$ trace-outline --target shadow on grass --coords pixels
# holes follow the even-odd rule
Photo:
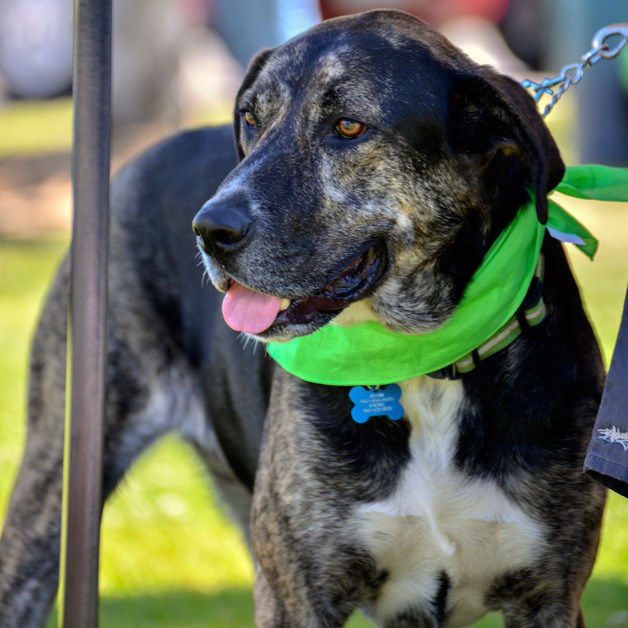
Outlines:
[[[182,589],[169,590],[124,596],[102,595],[100,602],[100,627],[105,628],[126,628],[130,626],[165,628],[251,628],[253,624],[253,604],[251,590],[245,586],[207,593]],[[587,625],[595,628],[612,627],[617,628],[628,627],[628,582],[619,578],[607,579],[593,578],[589,583],[583,599]],[[492,613],[476,624],[476,628],[497,628],[503,625],[500,614]],[[366,628],[373,625],[360,614],[355,614],[349,623],[350,628]],[[56,613],[48,623],[48,628],[56,627]]]
[[[206,592],[183,589],[166,590],[144,593],[131,593],[127,596],[123,595],[101,595],[99,614],[101,628],[121,628],[149,626],[159,628],[251,628],[253,624],[253,605],[251,589],[245,587]],[[57,627],[56,609],[47,622],[47,628]]]

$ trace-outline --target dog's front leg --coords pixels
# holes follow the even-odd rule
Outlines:
[[[252,525],[252,540],[258,563],[254,589],[255,615],[256,625],[261,628],[312,628],[324,626],[341,626],[344,622],[342,617],[336,616],[332,607],[323,601],[324,583],[312,590],[313,583],[308,576],[312,569],[312,560],[316,557],[304,555],[303,540],[293,528],[296,518],[284,501],[285,496],[279,496],[274,470],[266,467],[267,461],[262,460],[256,481],[256,494],[254,499]],[[268,451],[263,453],[262,457],[274,458],[271,445]]]
[[[252,514],[252,542],[258,565],[255,589],[256,621],[261,628],[304,628],[343,626],[356,608],[372,597],[378,585],[379,575],[370,556],[357,542],[351,516],[352,503],[343,490],[342,459],[322,438],[313,413],[314,408],[327,418],[340,407],[334,391],[329,401],[320,386],[313,394],[311,386],[278,369],[273,386],[260,459],[256,477]],[[343,409],[340,420],[346,420]]]
[[[288,618],[289,614],[283,607],[273,590],[271,589],[262,569],[258,568],[255,578],[254,589],[255,619],[256,626],[260,627],[285,626],[290,625]]]
[[[261,628],[333,628],[344,626],[352,613],[368,596],[368,584],[374,580],[371,564],[352,543],[351,535],[342,530],[342,516],[334,512],[333,501],[326,502],[320,486],[308,487],[301,484],[302,478],[285,476],[282,472],[286,465],[278,465],[279,469],[267,468],[268,459],[280,457],[290,465],[291,454],[284,446],[270,447],[264,452],[257,478],[252,514],[252,542],[258,564],[254,592],[256,625]],[[318,505],[309,501],[314,493],[318,493]],[[299,459],[293,459],[292,464],[299,465]]]

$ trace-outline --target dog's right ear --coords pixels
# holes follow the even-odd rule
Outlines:
[[[273,49],[265,49],[256,54],[250,63],[242,83],[238,91],[236,98],[236,108],[234,112],[234,130],[238,160],[240,161],[244,158],[244,154],[241,143],[240,132],[240,117],[237,106],[241,96],[254,82],[265,64]]]
[[[518,83],[486,66],[477,66],[474,71],[459,80],[450,103],[453,134],[451,143],[463,153],[474,154],[480,158],[480,163],[485,172],[493,171],[492,188],[506,187],[506,196],[516,197],[519,189],[519,198],[524,198],[526,188],[530,187],[535,192],[538,218],[542,224],[546,223],[548,215],[547,194],[563,179],[564,165],[555,142],[536,109],[533,99]]]

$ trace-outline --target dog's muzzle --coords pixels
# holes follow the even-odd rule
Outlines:
[[[331,269],[326,274],[330,279],[319,289],[311,293],[296,297],[265,289],[263,293],[251,286],[244,285],[238,276],[232,274],[232,256],[254,237],[255,223],[248,209],[249,205],[244,194],[229,197],[229,202],[222,202],[214,197],[203,206],[193,221],[193,228],[199,247],[209,256],[219,262],[224,274],[224,282],[219,289],[227,291],[222,306],[224,319],[232,329],[255,335],[275,335],[289,328],[308,326],[308,333],[325,324],[350,304],[368,296],[387,268],[386,246],[382,240],[373,240],[366,242],[336,270]],[[307,269],[302,269],[299,274],[307,273]]]

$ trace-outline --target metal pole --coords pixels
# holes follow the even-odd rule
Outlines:
[[[71,252],[72,269],[70,309],[71,327],[71,391],[70,412],[66,421],[64,504],[62,531],[61,579],[59,599],[59,623],[66,628],[86,628],[98,625],[98,579],[102,486],[103,419],[105,386],[108,213],[109,193],[111,105],[111,0],[74,0],[74,138],[72,166],[74,219]]]

